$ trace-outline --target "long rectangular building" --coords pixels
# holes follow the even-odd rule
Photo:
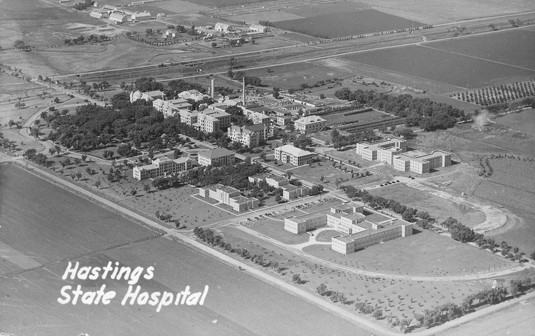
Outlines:
[[[337,231],[342,232],[340,236],[333,237],[331,248],[335,251],[344,254],[348,254],[369,246],[400,237],[406,237],[412,235],[412,224],[405,221],[384,215],[376,212],[370,209],[365,209],[363,204],[356,203],[352,203],[344,206],[330,208],[330,212],[324,211],[308,214],[302,216],[285,218],[284,225],[284,229],[295,234],[300,234],[326,226],[332,228]]]
[[[187,158],[180,158],[172,160],[166,157],[162,157],[151,161],[153,164],[141,166],[137,166],[133,168],[133,178],[138,180],[142,180],[150,178],[154,178],[173,174],[183,172],[191,169],[192,165],[192,161]]]

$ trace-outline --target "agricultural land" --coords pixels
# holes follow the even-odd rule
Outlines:
[[[529,0],[422,1],[410,0],[219,0],[103,1],[1,0],[0,5],[0,298],[0,335],[327,335],[412,335],[525,334],[533,324],[535,280],[535,5]],[[74,263],[96,270],[110,265],[124,270],[111,276],[63,276]],[[407,150],[379,149],[367,158],[359,144],[368,146],[394,139],[402,140]],[[438,155],[429,172],[415,172],[425,154]],[[133,304],[120,302],[137,285],[143,293]],[[401,230],[396,237],[373,233],[390,225]],[[300,234],[291,233],[291,224],[309,218]],[[152,292],[179,296],[171,304]],[[350,247],[349,243],[375,240],[373,245]],[[114,291],[117,296],[106,303],[104,291]],[[134,280],[136,267],[147,273]],[[85,294],[74,300],[77,285]],[[101,290],[102,302],[90,302]],[[345,255],[336,244],[348,247]]]

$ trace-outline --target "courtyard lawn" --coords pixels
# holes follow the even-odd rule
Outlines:
[[[262,219],[260,220],[248,221],[241,223],[246,227],[250,228],[256,231],[279,241],[285,244],[297,244],[304,243],[308,241],[311,235],[305,234],[297,235],[284,230],[284,221],[279,221],[268,219]]]
[[[395,274],[425,276],[448,276],[474,274],[480,272],[487,272],[510,268],[519,265],[501,257],[469,245],[457,242],[448,237],[426,231],[424,231],[407,238],[399,238],[369,247],[351,254],[344,255],[331,250],[329,246],[315,245],[303,248],[305,252],[342,265],[359,269]]]

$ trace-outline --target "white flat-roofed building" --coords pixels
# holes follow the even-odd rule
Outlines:
[[[241,127],[235,125],[231,126],[228,130],[228,135],[230,139],[234,142],[238,142],[242,144],[251,148],[259,146],[260,142],[267,140],[267,127],[261,123],[256,125],[245,125]]]
[[[212,109],[206,109],[203,111],[198,113],[198,121],[197,121],[199,129],[204,132],[210,133],[215,132],[221,129],[227,128],[230,126],[231,116],[230,114],[225,112]]]
[[[183,109],[188,110],[193,106],[184,99],[179,99],[169,100],[165,101],[161,99],[157,99],[153,101],[153,107],[157,110],[163,113],[165,118],[178,115],[179,111]]]
[[[326,226],[343,233],[339,236],[333,237],[331,248],[335,251],[344,254],[348,254],[369,246],[401,237],[407,237],[413,234],[412,229],[413,224],[382,214],[376,212],[370,209],[364,208],[364,204],[354,203],[347,205],[331,208],[329,212],[325,210],[297,217],[293,217],[285,218],[284,225],[284,229],[295,234],[300,234]]]
[[[291,184],[288,179],[284,177],[271,174],[265,175],[253,176],[248,178],[250,183],[257,183],[261,181],[265,181],[268,185],[277,188],[281,188],[283,192],[282,199],[290,200],[308,195],[310,191],[309,187],[304,185],[298,186]]]
[[[200,112],[181,109],[181,110],[178,111],[180,117],[180,121],[183,123],[190,125],[188,126],[193,126],[194,124],[198,124],[198,117],[199,113]]]
[[[151,161],[153,164],[142,166],[137,166],[133,168],[133,178],[139,180],[143,180],[149,178],[154,178],[173,174],[183,172],[188,170],[192,168],[192,163],[190,159],[186,158],[180,158],[172,160],[166,157],[162,157]]]
[[[289,163],[295,166],[299,166],[311,163],[317,155],[316,153],[310,152],[296,147],[292,145],[285,145],[275,149],[275,159],[284,163]]]
[[[242,212],[251,209],[257,208],[259,205],[259,200],[255,198],[251,197],[246,197],[242,195],[238,189],[220,184],[215,185],[201,188],[199,188],[199,196],[207,198],[208,197],[218,201],[223,204],[230,206],[234,211],[238,212]]]
[[[234,164],[235,160],[235,153],[224,148],[213,148],[215,149],[203,150],[199,150],[198,155],[198,163],[203,166],[209,166],[207,165],[216,166],[223,166],[230,165]]]
[[[209,96],[200,92],[196,90],[187,90],[189,91],[185,91],[178,93],[178,97],[186,100],[191,99],[197,102],[202,100],[205,98],[209,98]]]
[[[365,143],[357,143],[356,150],[356,154],[361,155],[363,159],[371,161],[382,159],[388,162],[386,163],[392,164],[393,156],[397,154],[402,153],[406,151],[407,147],[406,141],[402,139],[391,139],[378,143],[372,144],[364,142]]]
[[[326,124],[326,120],[321,117],[312,115],[313,116],[309,116],[303,117],[299,119],[294,122],[295,128],[298,132],[306,134],[308,133],[312,133],[320,131],[325,128]]]
[[[142,21],[151,19],[152,17],[150,13],[151,12],[145,11],[143,12],[137,12],[132,14],[131,17],[133,21]]]
[[[429,173],[431,170],[442,167],[446,167],[451,165],[451,153],[439,150],[437,150],[429,154],[418,151],[410,151],[398,156],[394,157],[394,169],[402,171],[410,171],[419,174]]]
[[[121,13],[117,12],[110,13],[109,20],[116,24],[118,24],[125,23],[127,20],[127,16]]]

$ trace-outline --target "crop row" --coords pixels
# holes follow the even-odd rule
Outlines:
[[[497,86],[488,87],[456,93],[450,97],[460,100],[485,106],[507,102],[535,95],[535,80],[531,80],[529,81],[519,82],[508,84],[504,84]]]

